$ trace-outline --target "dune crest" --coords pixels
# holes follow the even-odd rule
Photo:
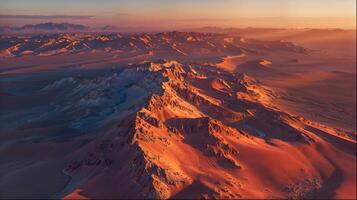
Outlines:
[[[328,188],[334,188],[335,193],[326,198],[338,197],[339,191],[344,191],[345,197],[352,197],[357,193],[349,185],[356,173],[342,163],[352,164],[356,160],[351,152],[356,143],[355,139],[343,137],[348,134],[336,129],[327,129],[315,123],[287,114],[267,101],[274,97],[269,90],[260,86],[258,82],[244,75],[212,70],[208,67],[194,67],[194,74],[192,68],[173,61],[161,61],[157,63],[152,62],[129,66],[127,70],[134,70],[145,75],[145,79],[152,79],[160,90],[154,90],[147,102],[143,107],[120,122],[103,136],[81,148],[70,157],[71,162],[64,171],[73,178],[66,191],[82,189],[81,195],[90,198],[108,197],[123,198],[142,198],[146,197],[157,198],[248,198],[305,198],[314,197]],[[341,185],[334,187],[336,177]],[[343,151],[335,149],[344,144]]]
[[[356,170],[355,91],[355,56],[352,48],[325,44],[318,38],[327,31],[318,32],[314,37],[321,42],[304,47],[283,37],[278,40],[260,40],[247,37],[257,30],[248,28],[245,37],[227,33],[170,32],[121,34],[117,33],[72,33],[17,35],[0,36],[1,47],[0,52],[1,99],[0,170],[0,196],[4,198],[74,198],[101,199],[105,198],[206,199],[212,198],[221,199],[256,198],[269,199],[286,198],[290,199],[315,198],[354,198],[356,194]]]

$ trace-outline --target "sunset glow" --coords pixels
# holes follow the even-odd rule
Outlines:
[[[357,136],[356,127],[356,0],[0,0],[0,199],[229,199],[356,199],[356,153]]]
[[[270,1],[260,0],[224,0],[220,1],[216,0],[154,0],[150,1],[142,0],[103,0],[74,1],[64,0],[60,1],[50,0],[46,1],[42,0],[22,1],[2,0],[0,2],[0,23],[3,25],[21,25],[31,23],[41,23],[49,21],[79,23],[94,26],[108,25],[125,27],[126,26],[135,27],[142,26],[150,28],[184,28],[196,26],[250,27],[305,28],[355,28],[356,13],[355,9],[356,5],[356,0],[274,0]],[[55,18],[52,16],[63,16]],[[73,16],[69,18],[65,16]]]

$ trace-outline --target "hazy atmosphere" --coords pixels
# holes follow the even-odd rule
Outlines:
[[[80,0],[76,1],[66,0],[56,1],[58,0],[0,0],[0,24],[5,25],[22,25],[30,23],[41,23],[50,21],[55,22],[65,22],[78,23],[93,26],[100,26],[107,25],[127,27],[172,28],[170,29],[200,26],[245,27],[304,28],[355,28],[356,6],[356,0],[273,0],[269,1],[263,0],[149,0]]]
[[[0,199],[356,199],[356,125],[356,0],[85,0],[0,0]]]

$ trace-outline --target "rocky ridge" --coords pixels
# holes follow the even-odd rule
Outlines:
[[[281,111],[272,104],[270,100],[274,97],[274,93],[268,88],[262,87],[257,81],[243,74],[233,74],[206,66],[183,65],[175,61],[161,60],[157,62],[146,62],[129,66],[128,69],[144,75],[143,81],[152,83],[157,90],[153,90],[145,105],[122,120],[98,139],[85,146],[68,158],[69,163],[64,172],[72,177],[72,181],[65,191],[72,191],[76,188],[83,188],[83,195],[93,198],[99,197],[136,198],[158,198],[162,199],[171,197],[210,198],[241,198],[248,194],[254,184],[244,179],[238,180],[239,174],[243,173],[251,167],[241,155],[240,148],[245,149],[247,145],[258,149],[268,145],[276,146],[282,143],[293,146],[316,143],[319,139],[312,131],[304,127],[308,126],[307,122],[298,117],[292,116]],[[184,191],[198,184],[197,191],[189,194]],[[273,189],[272,195],[280,194],[284,196],[284,190]],[[323,180],[320,176],[313,175],[319,183]],[[319,186],[314,185],[313,191],[318,190]],[[305,192],[310,194],[308,187]]]

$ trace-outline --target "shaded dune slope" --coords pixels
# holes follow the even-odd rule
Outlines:
[[[236,73],[230,73],[208,66],[183,65],[175,61],[146,62],[129,66],[126,70],[139,73],[142,81],[151,84],[146,90],[150,92],[142,105],[128,113],[98,138],[80,148],[66,158],[68,163],[64,171],[72,179],[58,196],[66,196],[79,195],[89,198],[206,198],[306,198],[315,197],[338,198],[352,198],[356,196],[355,183],[355,144],[355,134],[332,128],[296,116],[292,116],[279,109],[271,102],[275,97],[274,92],[248,76]]]

